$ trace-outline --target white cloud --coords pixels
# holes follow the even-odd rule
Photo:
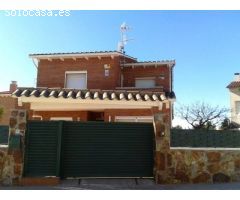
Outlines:
[[[173,121],[172,122],[172,127],[174,127],[178,125],[182,127],[184,129],[189,129],[192,127],[185,121],[187,120],[184,120],[178,117],[174,117]]]

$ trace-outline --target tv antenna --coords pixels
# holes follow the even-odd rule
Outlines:
[[[118,45],[117,50],[120,52],[125,53],[124,48],[127,43],[129,40],[127,37],[127,33],[130,29],[130,27],[124,22],[123,22],[120,27],[121,40],[122,41],[118,42]]]

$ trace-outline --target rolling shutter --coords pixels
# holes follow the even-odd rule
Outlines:
[[[87,74],[85,73],[67,73],[66,76],[66,88],[81,89],[87,89]]]

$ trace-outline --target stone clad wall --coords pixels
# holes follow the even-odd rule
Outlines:
[[[18,184],[22,176],[23,168],[23,136],[25,135],[26,121],[27,116],[26,115],[26,110],[12,110],[10,116],[10,126],[9,141],[8,146],[2,147],[0,147],[0,184],[7,185]]]
[[[159,113],[154,115],[154,124],[156,145],[154,170],[156,183],[160,184],[179,183],[204,183],[225,182],[240,181],[240,150],[237,149],[233,150],[223,150],[201,149],[194,148],[190,149],[170,149],[170,130],[169,115]],[[7,148],[0,147],[0,184],[10,185],[19,183],[22,177],[23,169],[23,142],[22,137],[25,133],[26,119],[26,111],[22,110],[15,110],[11,112],[10,125],[10,132],[9,147]]]
[[[11,185],[12,183],[12,178],[14,175],[14,159],[12,155],[8,155],[7,148],[5,147],[0,147],[0,186],[1,184],[6,185]]]
[[[158,173],[157,177],[158,183],[208,183],[223,182],[240,181],[240,155],[239,151],[235,151],[225,150],[221,151],[213,150],[180,150],[175,149],[165,153],[157,152],[157,160],[159,163]]]
[[[204,149],[200,150],[196,148],[188,149],[170,149],[170,129],[169,124],[166,120],[166,116],[160,114],[156,114],[154,118],[155,133],[156,141],[155,164],[155,176],[156,182],[160,184],[177,183],[206,183],[223,182],[240,181],[240,149],[232,150],[220,150]]]

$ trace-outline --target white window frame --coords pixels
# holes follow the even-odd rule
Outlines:
[[[137,88],[139,87],[136,87],[136,80],[154,80],[155,84],[154,87],[156,87],[156,78],[154,77],[136,77],[135,80],[135,87]]]
[[[134,120],[134,122],[139,122],[138,119],[151,119],[153,122],[153,116],[115,116],[115,121],[116,123],[118,119],[124,119],[128,120],[126,119]],[[145,123],[144,121],[143,123]]]
[[[139,79],[137,80],[141,79],[139,80],[143,79],[141,80],[148,79],[154,79],[155,81],[155,77],[137,77],[134,79]]]
[[[51,117],[50,120],[53,121],[73,121],[73,118],[71,117]]]
[[[32,115],[32,118],[40,118],[41,122],[43,119],[44,118],[40,115]]]
[[[82,71],[65,71],[65,77],[64,88],[67,88],[67,84],[66,86],[67,82],[67,75],[70,74],[86,74],[86,88],[86,90],[88,86],[87,85],[88,76],[87,75],[88,75],[86,70]]]

